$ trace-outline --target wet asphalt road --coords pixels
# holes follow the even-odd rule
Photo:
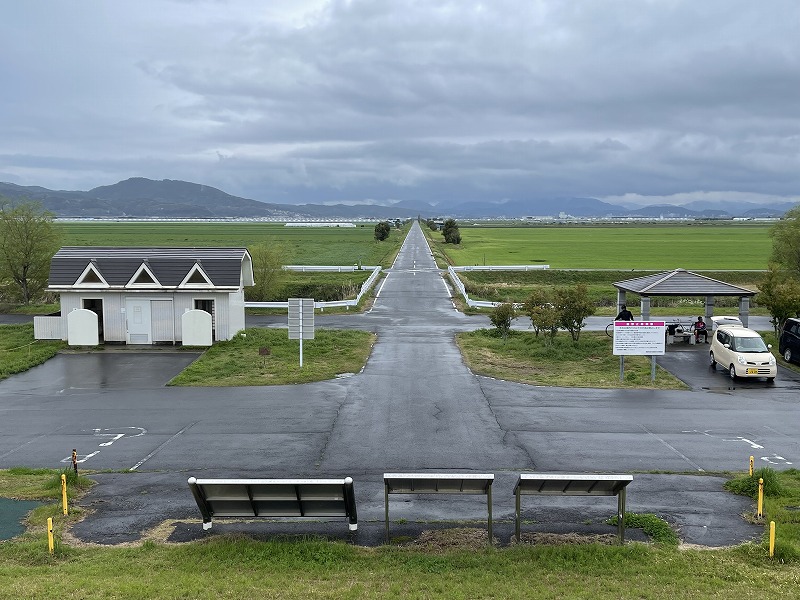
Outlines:
[[[83,500],[95,513],[73,530],[79,538],[104,543],[128,542],[167,518],[181,522],[179,539],[207,536],[195,521],[199,515],[186,485],[187,477],[302,477],[353,476],[362,523],[359,543],[370,543],[382,528],[384,471],[495,472],[494,513],[499,523],[513,516],[512,486],[519,471],[618,472],[668,471],[694,473],[745,469],[751,453],[761,463],[785,469],[800,460],[797,378],[782,371],[773,387],[753,381],[732,386],[723,371],[710,372],[701,348],[672,351],[658,361],[690,384],[692,391],[592,390],[536,387],[476,377],[464,365],[452,338],[456,332],[488,325],[486,317],[467,317],[453,309],[449,291],[433,261],[421,231],[415,225],[368,314],[319,316],[317,326],[346,326],[374,330],[379,337],[364,371],[353,377],[308,385],[261,388],[167,388],[162,385],[195,358],[193,354],[173,352],[65,354],[0,384],[0,466],[58,466],[78,447],[83,469],[129,471],[97,474],[100,484]],[[722,492],[720,478],[636,474],[628,496],[629,511],[658,513],[679,526],[685,540],[708,545],[732,544],[762,534],[739,518],[749,503]],[[615,510],[613,501],[560,498],[525,502],[526,517],[553,528],[577,528],[588,519],[596,525]],[[434,498],[422,496],[399,499],[392,518],[409,519],[408,528],[432,521],[485,519],[485,502],[478,498]],[[274,317],[260,319],[265,326],[280,326]],[[331,523],[331,533],[347,528]]]

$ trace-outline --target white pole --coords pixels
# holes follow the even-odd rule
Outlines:
[[[303,320],[302,316],[303,312],[303,302],[301,299],[300,304],[300,320],[299,324],[300,344],[300,369],[303,365]]]

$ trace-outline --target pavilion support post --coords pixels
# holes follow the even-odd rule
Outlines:
[[[739,304],[739,317],[744,327],[748,327],[750,298],[748,297],[740,297]]]
[[[617,296],[617,314],[622,311],[622,306],[626,304],[626,291],[618,289]]]
[[[648,320],[650,317],[650,296],[641,296],[640,307],[641,305],[641,320]]]
[[[705,296],[705,317],[707,321],[712,317],[714,313],[715,301],[715,296]]]

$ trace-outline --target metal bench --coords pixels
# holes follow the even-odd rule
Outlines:
[[[336,479],[198,479],[190,477],[188,483],[203,518],[203,530],[212,528],[212,519],[216,517],[251,518],[307,518],[344,517],[348,519],[350,531],[357,531],[357,516],[352,478]]]
[[[430,473],[384,473],[385,499],[385,530],[386,542],[389,543],[389,494],[452,494],[487,495],[488,518],[487,520],[488,528],[489,545],[492,543],[492,485],[494,478],[494,474],[452,474]]]
[[[518,542],[520,538],[521,518],[521,495],[527,495],[552,496],[556,495],[567,496],[618,496],[617,514],[618,518],[618,535],[620,543],[624,543],[626,486],[633,480],[633,475],[621,474],[583,474],[561,473],[526,473],[520,475],[514,489],[516,500],[515,535]]]

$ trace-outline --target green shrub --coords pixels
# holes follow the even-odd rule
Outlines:
[[[756,499],[758,495],[759,479],[762,478],[764,482],[764,495],[770,497],[777,497],[784,494],[784,490],[776,471],[769,467],[765,467],[755,470],[752,476],[746,476],[726,482],[725,488],[733,493]]]
[[[625,512],[625,522],[626,528],[641,529],[656,543],[675,546],[679,543],[679,539],[677,535],[670,525],[664,520],[654,514],[650,513],[639,514]],[[611,525],[617,525],[619,518],[615,515],[606,522]]]

